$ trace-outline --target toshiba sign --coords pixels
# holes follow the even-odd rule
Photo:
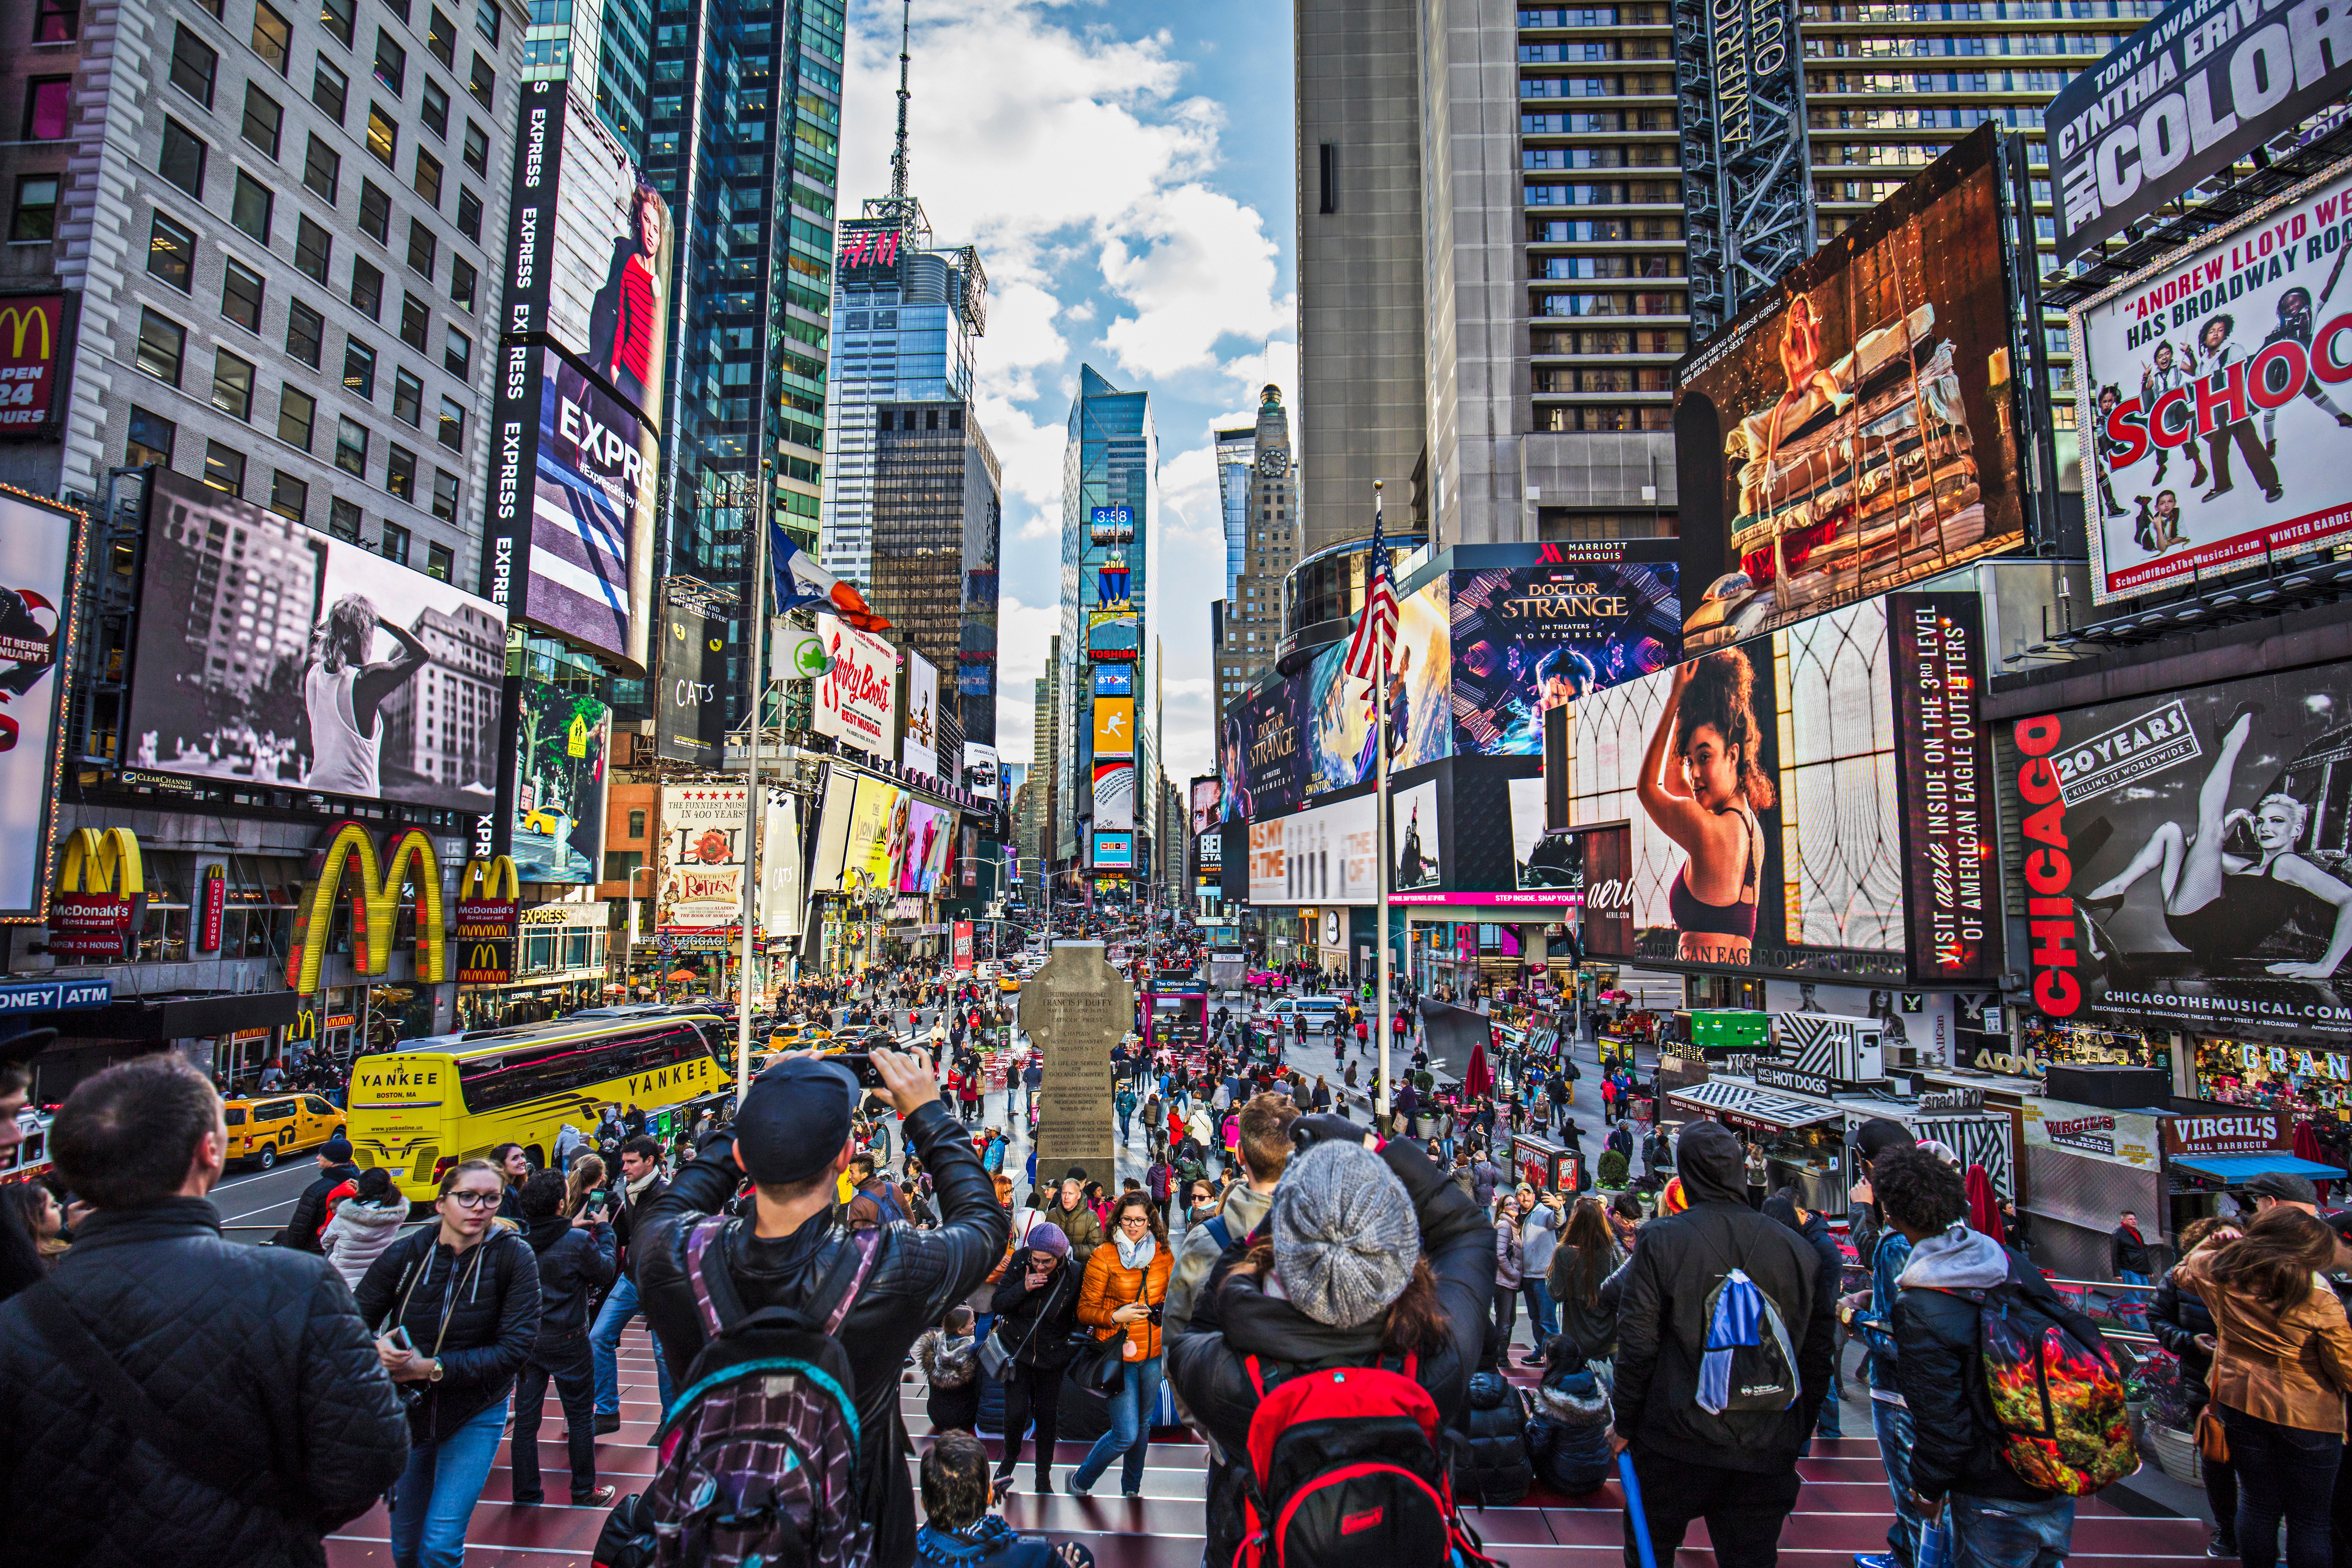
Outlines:
[[[2217,1116],[2181,1116],[2166,1119],[2162,1124],[2163,1148],[2168,1157],[2262,1152],[2292,1148],[2292,1130],[2287,1117],[2280,1113],[2249,1112]]]

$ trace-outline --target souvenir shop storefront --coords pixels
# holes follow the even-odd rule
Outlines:
[[[2186,1046],[2198,1099],[2221,1105],[2278,1113],[2288,1119],[2288,1146],[2303,1158],[2352,1170],[2352,1041],[2328,1041],[2308,1045],[2211,1036],[2191,1037]]]

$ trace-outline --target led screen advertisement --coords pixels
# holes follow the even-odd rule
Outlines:
[[[1253,820],[1248,826],[1248,902],[1255,907],[1312,905],[1370,905],[1377,900],[1377,801],[1369,794],[1276,818]]]
[[[963,787],[977,797],[993,801],[1003,795],[1001,762],[997,748],[992,744],[966,741],[963,746],[962,771]]]
[[[708,616],[702,606],[674,600],[666,604],[661,616],[656,669],[656,752],[661,758],[715,766],[724,760],[726,654],[725,622]]]
[[[2095,480],[2085,487],[2094,599],[2102,604],[2326,546],[2352,535],[2352,489],[2343,460],[2352,420],[2352,288],[2343,282],[2352,224],[2352,163],[2343,163],[2285,197],[2084,304],[2071,316],[2078,366],[2089,396],[2084,447]]]
[[[33,921],[41,918],[50,885],[51,818],[58,794],[63,746],[62,706],[73,663],[76,600],[81,569],[82,514],[39,498],[0,486],[0,921]]]
[[[2352,21],[2333,0],[2253,0],[2250,4],[2217,5],[2211,0],[2174,0],[2101,61],[2075,76],[2051,101],[2043,120],[2049,145],[2057,151],[2056,254],[2061,265],[2188,194],[2247,154],[2352,92]]]
[[[1896,760],[1902,792],[1906,909],[1911,975],[1928,984],[1994,984],[2002,969],[2002,918],[1995,864],[1991,731],[1979,711],[1987,689],[1981,605],[1974,594],[1905,593],[1889,596],[1886,611]]]
[[[907,812],[907,824],[896,871],[896,889],[902,893],[930,893],[938,890],[938,877],[952,839],[952,812],[909,798]]]
[[[2026,717],[2000,724],[2000,762],[2022,802],[2015,826],[2004,825],[2002,857],[2024,892],[2029,949],[2021,955],[2035,1008],[2049,1016],[2130,1028],[2168,1020],[2205,1028],[2352,1037],[2352,673],[2330,664]]]
[[[932,777],[939,776],[938,733],[940,698],[937,670],[929,660],[909,649],[905,656],[907,680],[907,718],[901,747],[901,764],[914,772]]]
[[[1814,253],[1678,369],[1675,416],[1679,489],[1685,658],[1712,651],[2022,542],[2023,517],[2012,406],[2011,324],[1992,128],[1969,135],[1829,246]]]
[[[1131,755],[1135,749],[1136,701],[1133,698],[1097,698],[1092,706],[1092,750],[1097,754]]]
[[[743,897],[744,854],[747,847],[747,791],[740,785],[695,784],[664,787],[661,792],[662,836],[659,852],[658,923],[666,930],[693,930],[739,924]]]
[[[1193,776],[1189,782],[1189,808],[1191,832],[1198,838],[1215,834],[1223,819],[1221,805],[1222,787],[1220,780],[1214,775]]]
[[[1099,760],[1091,764],[1095,826],[1098,829],[1133,829],[1136,826],[1135,817],[1137,769],[1133,762]]]
[[[814,726],[819,734],[835,737],[854,748],[887,759],[890,756],[897,721],[897,649],[884,637],[854,627],[827,612],[816,615],[818,637],[830,661],[825,674],[815,681]]]
[[[1603,691],[1575,705],[1565,735],[1570,827],[1627,823],[1624,949],[1590,948],[1594,955],[1791,975],[1904,977],[1906,936],[1902,833],[1892,723],[1885,601],[1871,600]]]
[[[1224,821],[1231,822],[1276,814],[1294,808],[1305,797],[1306,781],[1302,746],[1301,694],[1297,682],[1277,679],[1229,703],[1219,738],[1219,763]]]
[[[496,795],[506,621],[492,603],[164,468],[152,472],[127,727],[129,764],[142,771],[303,790],[350,798],[488,814]]]
[[[515,811],[509,852],[523,881],[583,883],[597,881],[604,824],[609,709],[594,695],[594,688],[560,684],[525,677],[520,680],[515,763]]]

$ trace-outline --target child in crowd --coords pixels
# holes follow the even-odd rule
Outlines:
[[[928,1520],[917,1536],[917,1561],[926,1568],[1092,1568],[1094,1558],[1085,1546],[1072,1542],[1057,1546],[1043,1537],[1017,1534],[1003,1518],[990,1511],[994,1500],[987,1452],[978,1438],[963,1431],[937,1434],[920,1464],[921,1500]]]
[[[940,1325],[925,1331],[916,1342],[913,1352],[928,1383],[927,1415],[934,1433],[972,1429],[976,1424],[980,1397],[974,1309],[960,1304],[950,1309]]]

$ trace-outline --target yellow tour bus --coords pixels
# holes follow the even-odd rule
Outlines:
[[[592,1009],[560,1021],[418,1038],[396,1052],[360,1057],[352,1062],[346,1131],[359,1165],[391,1170],[396,1188],[412,1201],[431,1201],[447,1167],[508,1142],[522,1144],[535,1166],[547,1166],[561,1126],[567,1121],[592,1136],[605,1105],[655,1111],[720,1099],[734,1087],[717,1049],[728,1022],[715,1010],[645,1005]]]

